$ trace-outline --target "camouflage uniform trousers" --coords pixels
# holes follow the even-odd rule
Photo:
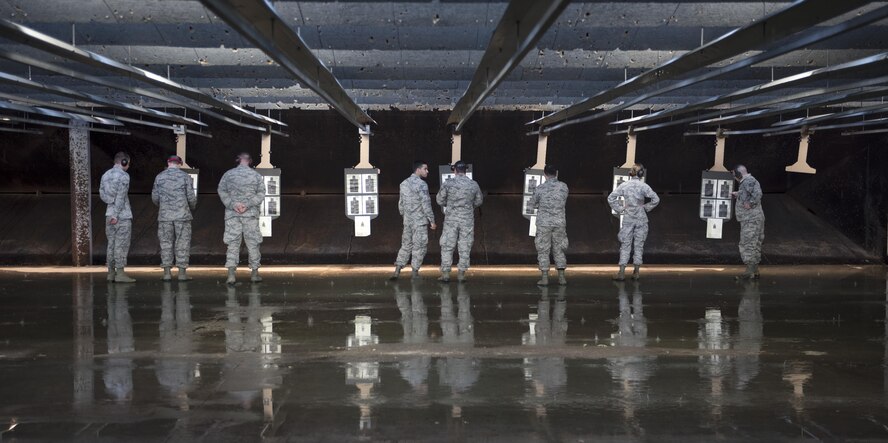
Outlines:
[[[260,253],[260,245],[263,240],[259,225],[259,219],[252,217],[232,217],[225,220],[225,227],[223,239],[224,243],[228,246],[226,257],[226,268],[237,267],[239,260],[241,244],[242,238],[247,248],[249,260],[249,265],[251,269],[258,269],[260,265],[261,254]]]
[[[415,225],[405,224],[403,228],[401,243],[401,247],[398,253],[395,264],[399,268],[405,267],[408,261],[412,259],[411,264],[412,268],[418,270],[421,266],[427,251],[428,239],[428,225]]]
[[[111,217],[106,217],[106,227],[107,247],[106,260],[109,267],[114,268],[124,268],[127,264],[127,258],[130,246],[132,229],[132,219],[118,219],[117,225],[111,225],[110,222]]]
[[[630,252],[634,249],[633,258],[633,264],[638,265],[643,265],[643,254],[644,246],[649,230],[649,226],[647,221],[624,216],[622,222],[622,226],[618,234],[618,238],[621,243],[620,248],[620,252],[619,265],[624,266],[628,264],[630,256]]]
[[[178,267],[187,268],[189,264],[192,228],[192,222],[189,220],[179,220],[175,221],[162,221],[158,222],[158,236],[160,245],[161,263],[161,268],[172,267],[175,259],[175,263]]]
[[[765,219],[763,215],[759,215],[750,219],[741,221],[740,233],[739,250],[743,263],[747,265],[758,265],[761,260],[761,249],[764,238],[764,229]]]
[[[565,269],[567,264],[565,252],[569,245],[565,226],[556,227],[544,226],[539,226],[536,233],[535,244],[538,254],[539,270],[548,272],[550,268],[550,252],[554,259],[557,269]]]
[[[441,272],[450,274],[452,267],[454,248],[457,248],[459,256],[458,271],[467,271],[470,265],[470,255],[474,240],[474,221],[466,223],[452,222],[445,220],[439,242],[441,250]]]

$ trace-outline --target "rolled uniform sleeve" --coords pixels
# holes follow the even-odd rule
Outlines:
[[[153,184],[153,186],[151,194],[152,201],[155,205],[159,206],[160,200],[159,202],[159,198],[158,181],[160,180],[160,176],[157,176]]]
[[[448,192],[448,187],[445,183],[441,188],[436,196],[436,201],[438,205],[442,207],[446,207],[447,198]]]
[[[258,177],[254,185],[254,193],[248,200],[245,204],[248,208],[259,208],[264,201],[265,197],[265,184],[262,176],[257,173]]]
[[[224,174],[219,184],[217,189],[217,193],[224,207],[231,210],[234,210],[232,198],[228,188],[229,184],[229,179],[230,171]]]
[[[652,210],[657,207],[660,201],[659,197],[657,193],[653,191],[651,187],[645,184],[645,197],[650,199],[651,201],[645,204],[644,208],[646,212],[650,212]]]
[[[614,212],[619,214],[624,211],[624,207],[620,203],[620,197],[622,197],[622,193],[623,183],[619,186],[607,196],[607,202]]]
[[[114,194],[115,196],[114,202],[111,206],[111,212],[110,217],[117,218],[126,210],[126,203],[129,185],[129,175],[121,175],[117,182]]]
[[[192,210],[196,208],[197,196],[194,190],[193,183],[193,179],[190,175],[186,174],[185,184],[186,188],[185,190],[187,199],[188,205]]]
[[[428,185],[424,181],[420,181],[420,191],[421,204],[423,213],[431,224],[435,222],[434,215],[431,204],[431,200],[429,194]]]

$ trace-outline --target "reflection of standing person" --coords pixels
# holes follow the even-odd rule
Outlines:
[[[99,193],[101,200],[107,204],[105,229],[108,244],[106,257],[108,268],[108,275],[107,280],[119,283],[131,283],[136,281],[124,273],[131,239],[133,217],[128,194],[130,178],[127,172],[131,164],[131,159],[129,155],[123,152],[118,152],[114,158],[114,166],[103,174],[100,183]]]
[[[223,370],[223,382],[221,388],[237,399],[243,409],[250,410],[256,398],[262,398],[265,420],[273,420],[273,390],[281,385],[282,379],[278,371],[277,360],[280,356],[280,338],[273,330],[272,312],[266,308],[262,308],[258,288],[254,284],[248,294],[248,305],[242,308],[237,299],[236,288],[229,286],[226,303],[227,321],[225,328],[226,355]]]
[[[739,164],[734,170],[734,177],[739,183],[738,190],[732,194],[736,199],[735,210],[736,217],[741,226],[740,233],[739,249],[742,261],[747,267],[745,272],[737,277],[737,279],[759,279],[759,265],[761,258],[761,250],[764,234],[765,217],[761,207],[762,191],[760,184],[747,170],[745,166]]]
[[[470,263],[470,255],[474,240],[474,210],[482,205],[483,196],[477,182],[465,176],[468,168],[465,162],[457,161],[453,166],[455,176],[444,183],[436,197],[436,201],[445,211],[442,233],[440,240],[441,252],[441,268],[442,276],[438,279],[443,282],[449,282],[453,258],[453,249],[458,246],[459,259],[458,270],[458,281],[463,282]]]
[[[226,265],[228,272],[227,284],[232,284],[236,283],[236,268],[239,261],[241,242],[245,243],[248,251],[249,263],[251,270],[251,281],[255,283],[262,280],[258,273],[261,258],[260,247],[262,236],[259,225],[260,207],[264,201],[265,193],[265,185],[262,176],[250,167],[252,161],[249,153],[242,153],[237,156],[238,165],[224,174],[218,186],[218,194],[225,208],[225,227],[223,239],[227,246]]]
[[[758,281],[745,282],[743,295],[738,307],[738,320],[739,324],[738,339],[734,347],[737,351],[742,351],[735,359],[736,374],[737,378],[736,385],[738,389],[744,389],[750,381],[759,374],[759,355],[761,351],[763,334],[763,318],[761,310],[761,299]]]
[[[627,355],[608,359],[608,367],[612,378],[619,387],[619,396],[622,401],[624,418],[627,425],[633,428],[638,432],[642,432],[635,414],[637,408],[645,399],[645,384],[653,374],[656,357],[643,355],[633,355],[627,352]],[[618,329],[613,344],[639,354],[646,345],[648,333],[647,324],[643,309],[643,295],[638,283],[634,283],[631,298],[624,282],[615,283],[618,289],[619,316],[616,321]]]
[[[428,317],[427,308],[423,301],[422,294],[417,283],[411,281],[411,289],[410,294],[401,291],[399,287],[395,286],[396,302],[401,315],[401,323],[403,331],[403,342],[411,344],[425,344],[428,340]],[[399,365],[401,377],[410,384],[415,391],[425,392],[427,388],[427,381],[432,357],[428,355],[420,355],[404,359]]]
[[[126,293],[129,287],[121,286],[109,286],[107,302],[107,342],[109,359],[108,357],[103,377],[106,391],[120,403],[132,401],[133,382],[132,377],[133,365],[132,358],[121,354],[128,354],[134,351],[134,344],[132,320],[130,315]]]
[[[421,265],[427,251],[428,239],[427,225],[434,231],[437,227],[431,205],[428,186],[423,179],[428,176],[428,164],[422,161],[414,161],[413,166],[413,174],[401,182],[399,189],[399,212],[403,217],[403,229],[400,248],[395,263],[395,269],[390,279],[395,280],[399,277],[401,269],[410,261],[412,268],[412,278],[418,278]]]
[[[193,335],[191,317],[190,295],[187,288],[187,283],[179,283],[177,294],[173,294],[171,283],[165,283],[161,293],[161,317],[159,327],[161,357],[156,360],[155,372],[158,382],[171,394],[178,400],[180,409],[185,410],[189,408],[188,392],[194,382],[196,365],[190,360],[190,356],[193,351]]]
[[[168,281],[172,280],[171,269],[175,256],[175,264],[179,267],[178,280],[184,281],[190,280],[186,273],[186,269],[189,264],[192,227],[192,210],[196,207],[197,198],[194,192],[193,181],[190,175],[180,169],[183,163],[181,158],[175,155],[168,158],[167,163],[168,167],[156,177],[151,194],[152,200],[159,207],[158,214],[158,235],[161,252],[161,266],[163,270],[163,280]]]
[[[474,347],[474,324],[471,309],[470,295],[465,285],[459,285],[457,297],[457,312],[455,317],[452,297],[449,286],[442,286],[440,295],[441,305],[441,314],[440,318],[442,333],[442,342],[447,345],[452,345]],[[438,360],[438,374],[442,384],[451,388],[452,392],[456,398],[466,391],[478,381],[480,374],[476,359],[464,357],[446,357]]]
[[[529,320],[529,332],[522,334],[522,344],[530,346],[546,346],[555,347],[564,345],[568,326],[565,317],[566,311],[565,286],[559,288],[557,299],[553,301],[549,297],[548,288],[541,288],[541,295],[537,307],[537,318]],[[537,416],[541,418],[547,415],[546,405],[552,398],[556,397],[567,382],[567,375],[564,357],[526,357],[524,361],[524,379],[532,384],[532,389],[528,394],[536,408]]]
[[[644,244],[648,235],[649,226],[647,213],[654,209],[659,203],[659,197],[642,179],[645,173],[645,168],[640,164],[634,164],[629,172],[630,179],[617,187],[607,198],[608,203],[618,216],[622,216],[622,224],[618,236],[620,243],[619,271],[613,280],[622,281],[625,277],[625,269],[628,263],[631,251],[633,256],[634,270],[632,277],[636,281],[639,277],[639,269],[643,262],[643,254]],[[644,203],[646,198],[652,200],[648,203]]]
[[[536,283],[540,286],[547,286],[550,267],[550,254],[555,260],[560,285],[566,285],[565,271],[567,263],[565,252],[569,244],[566,232],[566,223],[565,208],[569,191],[567,185],[557,179],[558,171],[553,165],[545,165],[544,170],[546,182],[536,187],[529,206],[537,210],[535,245],[537,251],[539,268],[541,272],[541,279]]]

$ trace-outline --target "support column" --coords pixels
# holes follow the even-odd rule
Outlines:
[[[532,165],[530,169],[534,169],[543,170],[546,164],[547,150],[547,144],[548,134],[541,131],[540,132],[538,140],[537,155],[536,165]]]
[[[271,132],[264,132],[261,134],[260,149],[260,162],[255,168],[275,168],[272,164],[270,160],[271,156]]]
[[[187,162],[187,135],[184,125],[173,125],[177,128],[174,131],[176,139],[176,155],[182,159],[183,163],[180,168],[187,169],[192,169]]]
[[[636,151],[636,134],[630,130],[631,131],[627,134],[626,155],[626,162],[620,167],[625,169],[631,168],[635,165]]]
[[[801,135],[799,143],[799,148],[797,162],[785,168],[786,172],[792,172],[810,174],[816,174],[816,169],[812,168],[807,162],[807,157],[810,139],[810,134],[807,127],[803,127],[801,131]]]
[[[451,165],[456,163],[457,161],[461,160],[461,133],[452,133],[451,154]]]
[[[369,125],[359,129],[360,145],[359,163],[354,168],[358,169],[367,168],[373,168],[369,160],[370,142],[370,136],[371,134]]]
[[[91,194],[90,153],[90,135],[87,123],[71,119],[69,133],[70,194],[71,202],[71,242],[72,266],[88,266],[92,264]]]
[[[715,151],[714,160],[714,164],[709,171],[716,172],[729,172],[724,165],[725,145],[725,140],[726,138],[723,134],[721,130],[719,130],[716,136]]]

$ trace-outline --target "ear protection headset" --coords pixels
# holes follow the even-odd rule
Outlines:
[[[743,177],[742,173],[739,170],[740,165],[737,165],[732,172],[733,172],[734,177],[738,180],[742,179]]]
[[[642,164],[635,164],[631,169],[630,174],[638,178],[642,178],[645,176],[646,170]]]
[[[126,167],[128,166],[130,161],[129,160],[128,158],[125,158],[120,161],[121,166]]]

